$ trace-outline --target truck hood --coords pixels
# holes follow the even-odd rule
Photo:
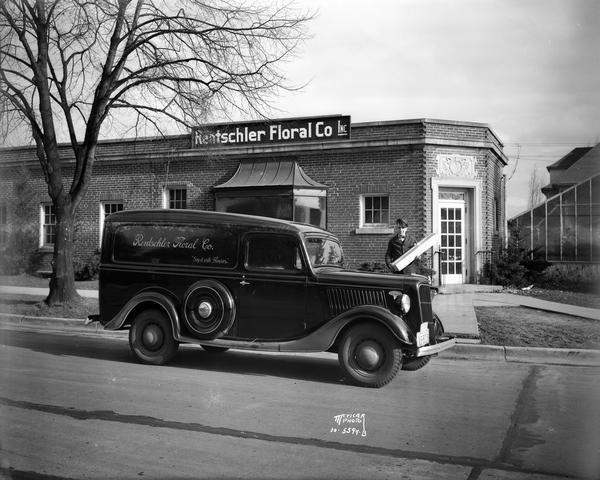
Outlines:
[[[416,288],[417,284],[429,283],[428,278],[420,275],[404,275],[388,273],[377,273],[352,270],[346,270],[328,267],[318,268],[315,273],[318,282],[324,284],[331,283],[337,286],[357,286],[366,287],[370,286],[375,287],[403,288],[410,287]]]

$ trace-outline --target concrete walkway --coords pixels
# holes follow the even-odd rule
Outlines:
[[[600,321],[600,310],[548,301],[522,295],[507,293],[502,291],[501,287],[472,285],[462,285],[455,287],[443,287],[433,301],[434,309],[442,321],[447,332],[468,338],[478,338],[479,334],[474,307],[483,307],[506,306],[511,307],[520,306],[539,310],[576,316]]]

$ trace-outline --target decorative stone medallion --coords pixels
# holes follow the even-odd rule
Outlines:
[[[436,156],[437,162],[437,166],[436,173],[438,177],[449,177],[472,178],[476,178],[477,175],[475,167],[476,163],[476,157],[456,154],[452,155],[444,154],[440,154]]]

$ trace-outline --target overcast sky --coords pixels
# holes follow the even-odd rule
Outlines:
[[[274,116],[311,116],[337,113],[351,115],[353,122],[430,118],[487,123],[503,142],[510,161],[504,172],[509,176],[507,207],[509,217],[527,209],[527,181],[535,167],[547,175],[545,166],[554,162],[575,147],[594,145],[600,141],[600,0],[297,0],[296,5],[320,12],[310,26],[313,37],[286,68],[289,81],[297,85],[308,82],[301,92],[285,95],[277,101]],[[515,169],[520,144],[520,157]]]

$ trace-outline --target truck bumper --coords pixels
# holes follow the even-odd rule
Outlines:
[[[445,350],[453,347],[456,343],[456,338],[449,338],[447,339],[438,339],[438,343],[431,345],[424,346],[416,349],[415,354],[416,357],[428,356],[432,355],[437,354]]]

